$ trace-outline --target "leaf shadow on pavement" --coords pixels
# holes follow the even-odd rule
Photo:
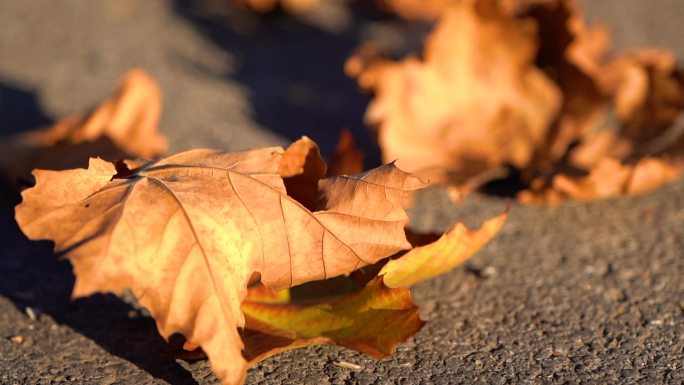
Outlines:
[[[0,295],[10,300],[22,314],[28,306],[41,318],[41,313],[50,316],[56,323],[67,326],[88,338],[107,351],[132,363],[155,377],[176,385],[198,384],[188,372],[171,357],[168,345],[159,335],[152,319],[143,315],[131,305],[113,295],[96,295],[72,301],[70,297],[74,279],[70,263],[52,253],[52,242],[31,242],[24,236],[14,220],[14,206],[20,202],[20,196],[5,181],[0,179],[0,232],[2,236],[0,244]],[[0,137],[31,128],[35,128],[49,124],[51,120],[41,110],[34,93],[0,82],[0,121],[3,127]],[[50,341],[43,341],[45,351],[51,351]]]
[[[379,150],[372,133],[363,126],[363,115],[369,99],[343,71],[344,62],[363,41],[364,26],[373,25],[384,17],[368,6],[349,7],[354,13],[347,21],[346,27],[330,30],[316,26],[279,11],[262,15],[231,5],[226,1],[206,7],[212,1],[173,0],[175,12],[189,22],[210,41],[233,57],[236,65],[225,73],[213,70],[196,59],[186,58],[187,64],[218,80],[238,82],[248,87],[253,119],[260,125],[293,141],[304,135],[314,138],[325,156],[331,155],[343,127],[351,130],[359,147],[366,153],[366,167],[380,164]]]
[[[11,135],[24,130],[49,125],[52,121],[41,109],[38,102],[37,96],[34,92],[12,84],[8,82],[0,80],[0,139],[5,136]]]

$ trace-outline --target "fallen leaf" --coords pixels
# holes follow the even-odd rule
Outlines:
[[[586,25],[574,0],[453,0],[424,3],[428,14],[438,13],[440,18],[425,47],[424,60],[409,57],[397,62],[389,61],[374,47],[366,44],[346,62],[345,71],[365,89],[376,93],[366,112],[367,123],[378,130],[378,140],[385,160],[396,159],[399,166],[447,187],[455,202],[472,190],[498,180],[508,183],[522,202],[554,204],[570,199],[592,200],[604,197],[644,193],[677,178],[684,162],[684,79],[673,54],[667,50],[651,48],[610,55],[610,34],[602,25]],[[389,2],[419,8],[422,3],[408,0]]]
[[[652,141],[662,135],[684,111],[684,85],[676,67],[676,60],[673,53],[663,49],[642,49],[619,56],[610,61],[606,64],[599,80],[604,88],[613,95],[617,117],[622,123],[620,133],[625,137],[637,144],[643,145]]]
[[[539,51],[537,55],[537,64],[560,88],[563,100],[559,114],[549,129],[547,140],[539,151],[542,162],[554,162],[562,158],[570,146],[584,135],[591,135],[596,128],[606,123],[605,115],[609,110],[606,105],[610,99],[609,95],[602,91],[595,78],[603,64],[604,57],[609,48],[610,36],[607,30],[600,25],[589,27],[584,22],[574,0],[530,0],[519,4],[518,10],[519,16],[533,22],[538,26],[537,39],[539,43]],[[547,164],[540,167],[552,167]]]
[[[359,291],[339,298],[313,304],[277,303],[259,302],[248,299],[241,306],[246,318],[245,329],[242,334],[245,345],[245,354],[251,363],[257,362],[280,352],[308,345],[323,344],[330,344],[342,346],[368,354],[376,358],[383,358],[391,355],[396,344],[404,341],[419,331],[424,323],[419,319],[417,306],[412,302],[408,289],[393,289],[384,285],[382,277],[377,277]]]
[[[507,212],[496,217],[489,219],[477,230],[470,230],[462,223],[457,223],[454,227],[443,234],[437,241],[411,249],[400,257],[387,262],[379,273],[384,279],[385,284],[389,287],[408,287],[445,273],[462,264],[489,242],[501,229],[507,217]]]
[[[649,157],[642,159],[635,165],[629,182],[626,188],[626,194],[633,195],[641,194],[652,190],[666,183],[672,182],[679,177],[684,166],[681,162],[674,164],[672,162],[657,158]]]
[[[591,200],[626,195],[635,195],[649,191],[665,183],[675,180],[679,175],[682,169],[682,165],[676,166],[662,159],[652,158],[644,158],[634,165],[623,164],[614,159],[606,158],[599,163],[596,167],[592,169],[588,176],[579,178],[572,178],[562,174],[556,176],[553,181],[555,190],[571,198],[585,200]]]
[[[78,114],[65,117],[49,128],[22,133],[3,140],[0,146],[0,170],[12,183],[29,176],[31,170],[37,168],[59,170],[87,166],[89,157],[97,155],[109,160],[115,160],[127,157],[138,157],[149,158],[159,156],[166,148],[166,140],[157,130],[161,112],[161,90],[154,80],[143,70],[136,69],[127,73],[121,81],[117,92],[88,114]]]
[[[471,168],[477,169],[508,163],[521,167],[527,166],[531,161],[535,149],[544,143],[551,122],[559,106],[560,95],[556,87],[543,71],[534,66],[536,47],[533,23],[508,17],[504,12],[497,8],[494,1],[481,1],[456,3],[445,12],[427,43],[423,61],[409,58],[400,63],[384,66],[375,87],[375,97],[369,106],[366,115],[367,122],[378,128],[378,139],[385,161],[396,159],[399,166],[414,171],[436,167],[462,172]]]
[[[254,273],[259,273],[261,283],[275,291],[306,282],[345,274],[411,247],[404,232],[408,217],[401,206],[410,191],[425,186],[423,182],[390,164],[357,175],[327,178],[320,181],[316,211],[310,211],[288,195],[279,171],[284,150],[275,147],[236,153],[200,149],[183,152],[144,165],[136,171],[117,172],[114,164],[91,158],[89,168],[63,171],[34,170],[36,185],[22,193],[23,201],[16,209],[16,219],[23,232],[31,239],[48,239],[55,242],[55,250],[66,255],[73,265],[76,278],[73,294],[76,298],[96,292],[119,292],[128,288],[156,319],[159,332],[166,338],[177,332],[205,351],[212,362],[212,368],[225,384],[240,384],[244,379],[248,362],[242,355],[243,344],[238,329],[245,325],[240,305],[247,294],[247,286]]]
[[[572,178],[562,174],[554,176],[553,183],[554,190],[573,198],[583,200],[590,200],[617,196],[623,193],[631,177],[632,173],[631,167],[622,164],[617,160],[608,158],[602,160],[590,173],[588,176],[581,178]]]

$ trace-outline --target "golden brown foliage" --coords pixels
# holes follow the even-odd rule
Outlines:
[[[684,84],[672,54],[665,50],[645,49],[610,57],[608,53],[610,37],[604,28],[585,26],[573,0],[525,1],[464,0],[450,2],[439,10],[440,20],[427,42],[423,59],[409,58],[397,63],[385,60],[366,46],[348,61],[345,69],[350,76],[357,78],[360,86],[376,93],[366,113],[367,122],[377,128],[384,159],[399,159],[398,164],[407,170],[439,172],[457,176],[442,179],[459,185],[490,170],[505,167],[514,172],[529,189],[519,195],[523,201],[554,203],[568,198],[589,199],[645,192],[677,177],[684,162],[684,131],[680,117],[684,108]],[[619,172],[623,177],[604,177]]]
[[[16,219],[23,232],[32,239],[54,240],[56,251],[66,254],[73,265],[76,278],[73,296],[82,296],[97,292],[119,292],[129,288],[143,306],[149,309],[165,339],[178,332],[187,338],[186,348],[200,347],[211,360],[213,370],[225,384],[241,384],[249,364],[280,351],[314,343],[336,343],[379,356],[389,354],[394,346],[414,334],[422,325],[407,290],[385,287],[380,276],[346,297],[305,306],[274,301],[259,301],[255,291],[247,302],[248,286],[261,285],[275,292],[308,282],[349,274],[364,266],[381,263],[398,252],[412,249],[405,232],[408,217],[402,207],[410,192],[426,185],[422,181],[390,164],[360,174],[323,178],[326,169],[315,143],[304,137],[285,150],[277,147],[234,153],[200,149],[183,152],[154,161],[111,164],[100,159],[91,159],[89,168],[60,171],[34,170],[36,185],[22,193],[23,201],[16,209]],[[453,268],[473,254],[500,229],[489,225],[470,233],[457,224],[454,235],[444,236],[451,240],[431,251],[439,262],[417,277],[412,269],[387,267],[393,282],[401,286]],[[424,262],[426,250],[401,256],[390,263],[404,265]],[[389,316],[396,329],[387,328]]]
[[[26,132],[3,140],[0,146],[0,169],[12,183],[27,177],[34,168],[45,168],[57,170],[87,166],[89,157],[98,156],[110,160],[141,157],[150,158],[162,154],[166,148],[166,139],[157,132],[161,111],[161,90],[155,81],[144,70],[136,69],[127,73],[121,81],[116,93],[88,114],[75,114],[62,119],[49,128]]]

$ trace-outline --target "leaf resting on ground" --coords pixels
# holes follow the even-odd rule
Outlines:
[[[158,156],[166,150],[166,139],[157,132],[162,106],[161,89],[151,76],[141,69],[135,69],[128,72],[120,82],[119,89],[109,98],[88,114],[76,114],[63,118],[49,128],[24,132],[5,139],[0,144],[0,170],[12,184],[24,179],[24,184],[31,184],[26,178],[34,168],[44,168],[58,170],[87,166],[89,157],[98,156],[108,160],[143,157],[150,158]]]
[[[378,279],[347,298],[334,300],[342,313],[325,318],[327,325],[309,330],[295,320],[320,320],[330,303],[307,307],[284,307],[284,319],[275,318],[274,308],[245,311],[259,326],[240,332],[239,328],[250,327],[241,308],[250,284],[258,284],[275,291],[312,281],[347,275],[364,266],[376,264],[401,251],[412,249],[404,231],[408,218],[402,206],[411,191],[425,186],[422,181],[390,164],[360,174],[317,179],[325,174],[316,145],[305,137],[286,150],[276,147],[233,153],[202,149],[183,152],[151,162],[110,163],[92,158],[88,169],[57,171],[35,170],[36,186],[22,192],[23,201],[16,209],[16,220],[28,238],[54,240],[56,252],[64,253],[73,265],[76,278],[73,296],[81,296],[96,292],[118,292],[129,288],[143,306],[149,309],[162,336],[168,338],[174,333],[181,333],[191,346],[200,346],[212,362],[212,368],[225,384],[240,384],[244,379],[249,362],[283,349],[278,343],[249,356],[246,334],[257,333],[292,339],[291,347],[316,342],[338,343],[372,353],[373,349],[387,355],[395,344],[409,337],[421,328],[407,290],[386,288]],[[388,330],[384,324],[370,322],[364,327],[355,319],[352,330],[335,330],[356,311],[370,307],[384,314],[402,314],[401,330]],[[315,197],[304,195],[305,203],[289,195],[288,181],[302,174],[296,185],[312,184],[317,190]],[[471,255],[481,244],[474,244],[465,247]],[[373,335],[377,342],[362,342]],[[440,262],[451,268],[455,263]]]

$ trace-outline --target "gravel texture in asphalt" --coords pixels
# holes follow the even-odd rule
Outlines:
[[[278,355],[250,369],[248,384],[632,384],[684,384],[684,179],[645,196],[542,208],[513,205],[508,222],[494,241],[464,267],[415,287],[413,294],[428,325],[411,341],[400,345],[394,357],[381,361],[338,347],[311,347]],[[329,155],[341,127],[350,127],[370,156],[369,166],[379,161],[371,136],[361,125],[367,99],[341,71],[343,61],[359,43],[371,38],[399,55],[417,48],[429,27],[383,18],[364,8],[355,16],[328,7],[295,20],[279,14],[262,19],[244,11],[221,11],[215,1],[127,0],[0,1],[0,135],[46,124],[63,115],[93,106],[112,90],[118,78],[131,67],[145,67],[161,84],[166,102],[161,130],[169,137],[172,151],[209,146],[235,150],[290,142],[305,133],[318,141]],[[112,295],[98,295],[73,301],[68,298],[73,281],[69,263],[52,254],[49,242],[30,242],[22,235],[11,217],[18,198],[3,186],[0,207],[0,384],[219,384],[206,361],[188,362],[172,359],[146,312]],[[658,0],[645,4],[638,0],[586,2],[589,21],[603,20],[614,28],[618,48],[665,44],[684,57],[678,26],[684,18],[679,0]],[[506,207],[505,199],[475,195],[459,206],[451,204],[442,190],[420,192],[411,211],[412,224],[421,229],[441,231],[457,218],[475,226]],[[358,370],[338,366],[339,361],[360,365]]]

